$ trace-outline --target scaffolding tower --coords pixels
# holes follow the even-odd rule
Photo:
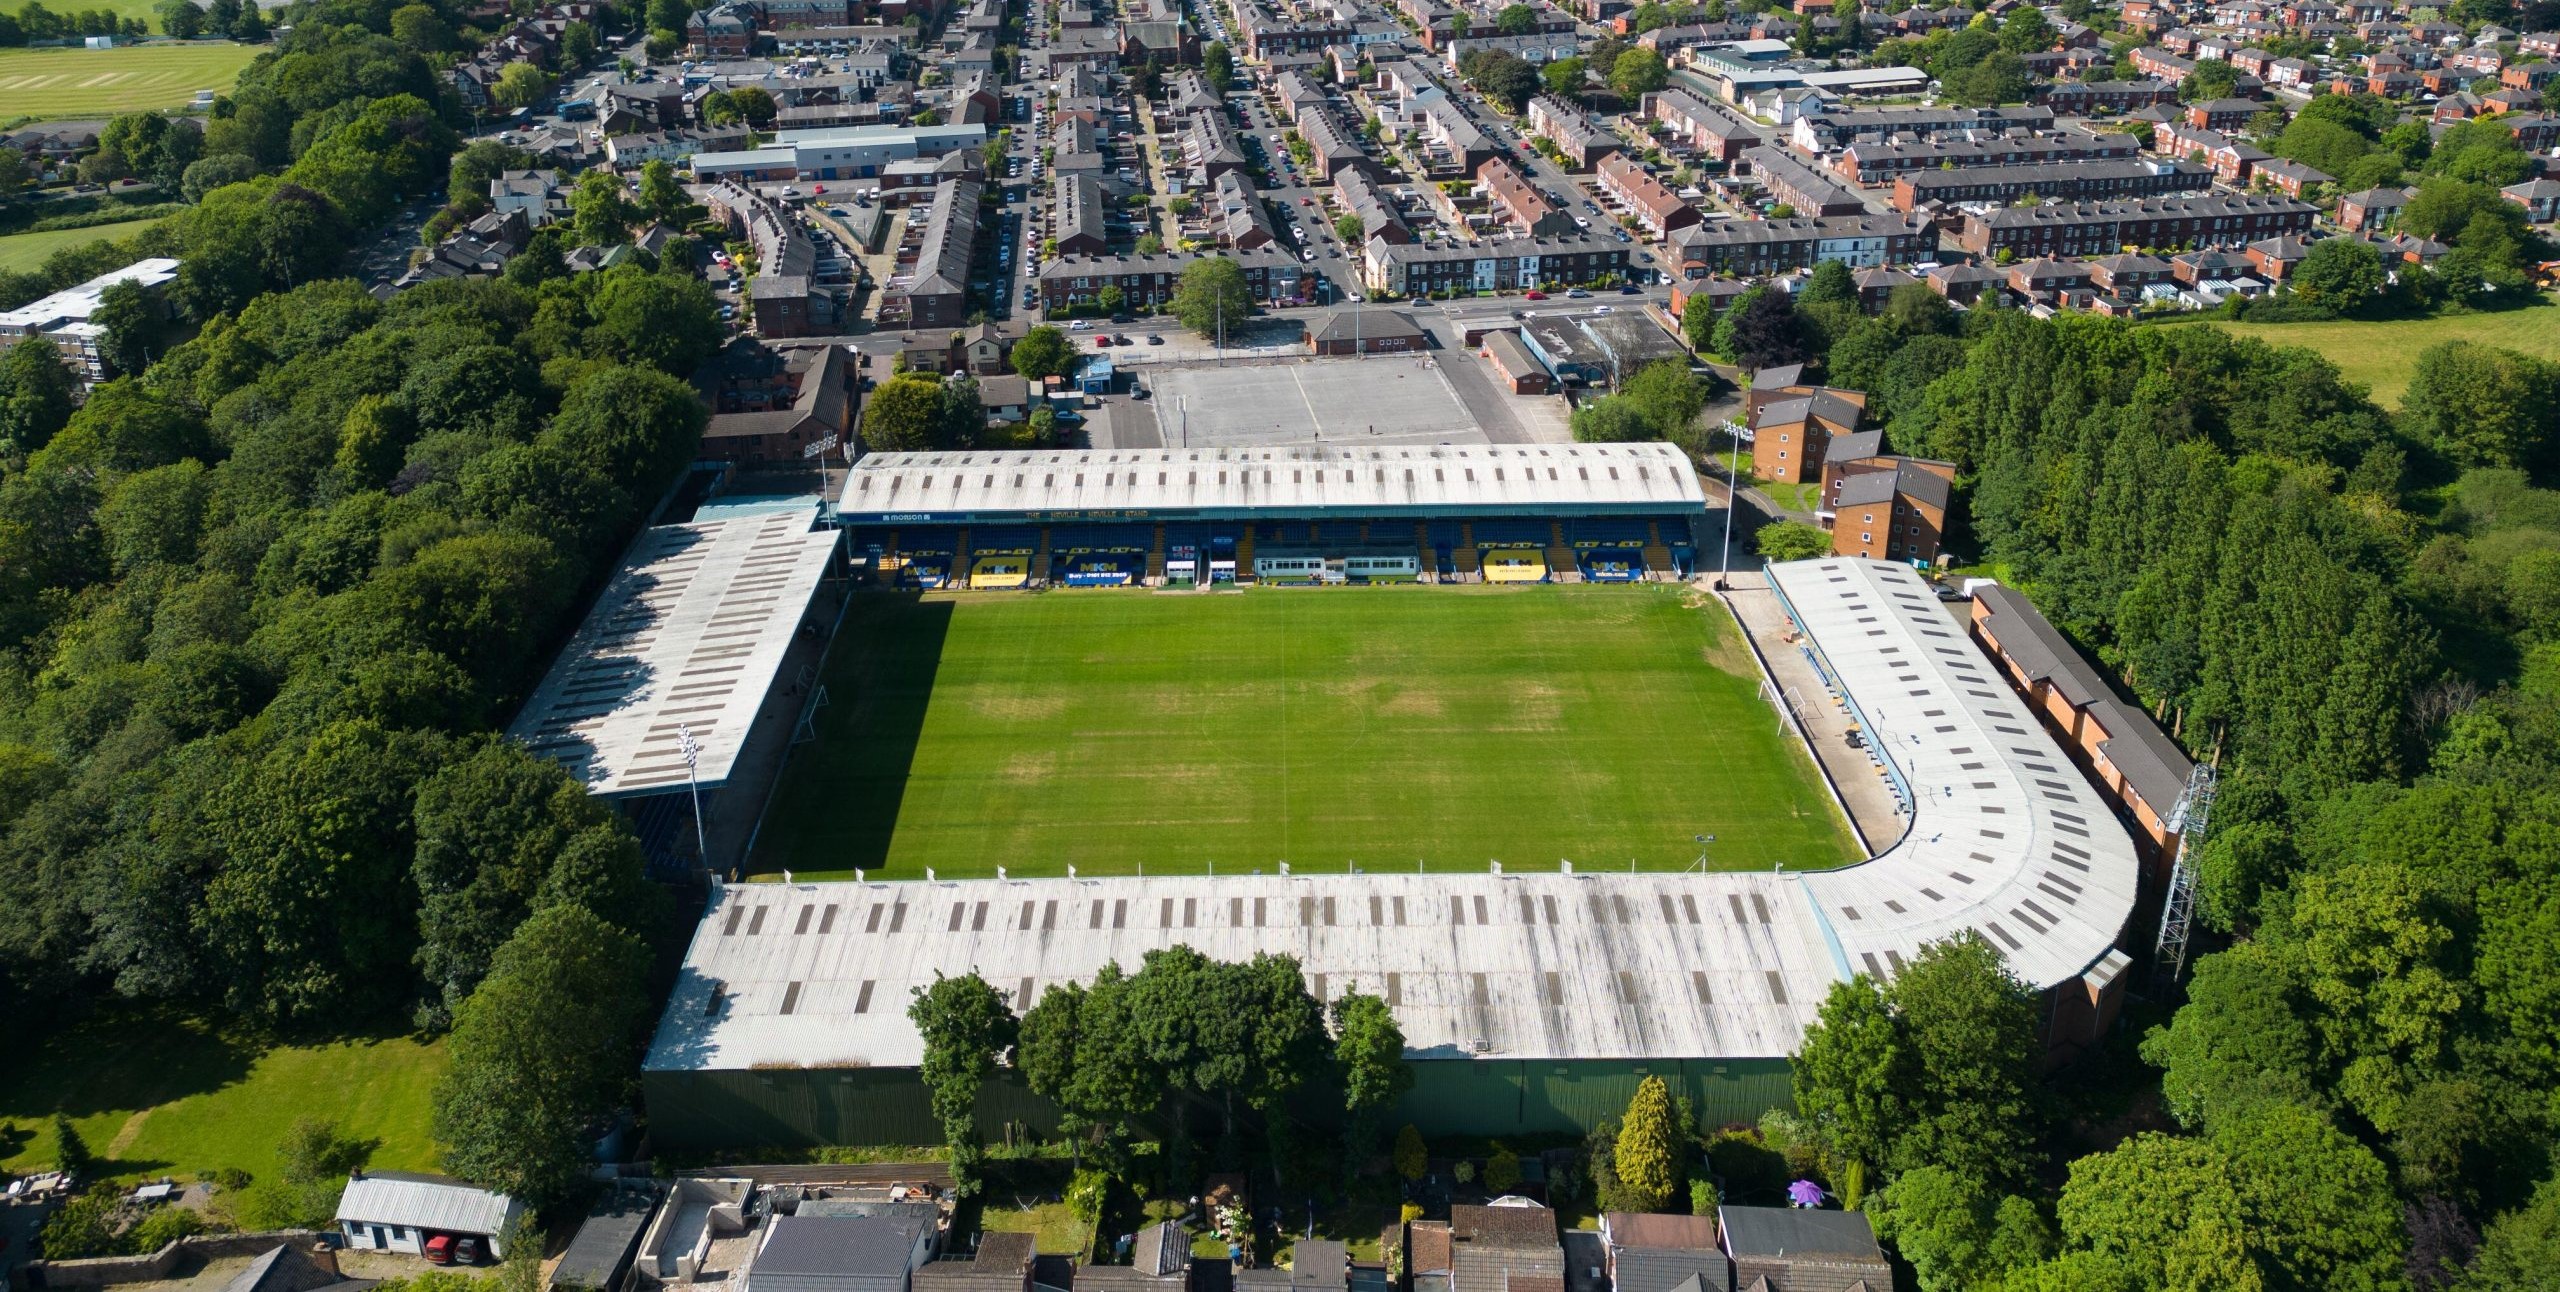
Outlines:
[[[2215,766],[2208,762],[2195,763],[2187,785],[2168,818],[2166,829],[2179,840],[2166,893],[2154,953],[2154,995],[2164,997],[2175,988],[2184,968],[2195,907],[2196,873],[2192,857],[2207,835],[2217,782]]]

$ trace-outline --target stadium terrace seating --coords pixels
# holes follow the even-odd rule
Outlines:
[[[971,562],[968,581],[970,589],[1014,589],[1028,586],[1030,557],[1022,555],[978,555]]]
[[[1040,550],[1040,531],[1029,527],[994,527],[974,529],[969,534],[972,556],[1009,555],[1031,556]]]
[[[1467,540],[1464,523],[1452,521],[1430,521],[1424,527],[1424,541],[1431,553],[1430,561],[1438,577],[1445,579],[1454,578],[1459,571],[1452,557],[1453,550],[1463,547],[1471,547]]]
[[[1155,528],[1150,525],[1053,526],[1051,533],[1052,579],[1066,586],[1124,586],[1137,581],[1144,572],[1155,544]]]
[[[1552,542],[1552,523],[1544,520],[1526,520],[1496,519],[1473,521],[1471,527],[1474,545],[1480,549],[1500,547],[1529,547],[1544,548]]]
[[[1651,545],[1650,523],[1639,519],[1608,518],[1570,521],[1564,526],[1574,562],[1586,580],[1605,583],[1636,582],[1645,578],[1650,564],[1645,549]]]
[[[972,589],[1013,589],[1028,586],[1031,581],[1033,560],[1039,549],[1038,530],[1025,527],[993,527],[968,531],[965,535],[967,558],[966,586]]]
[[[1549,572],[1544,551],[1535,547],[1492,548],[1482,551],[1482,568],[1485,581],[1491,583],[1531,583],[1548,581]]]
[[[893,556],[900,584],[933,589],[947,586],[958,554],[960,535],[950,531],[926,529],[892,532],[888,549]],[[893,568],[884,561],[884,568]]]

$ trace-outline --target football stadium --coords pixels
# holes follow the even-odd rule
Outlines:
[[[1418,1082],[1394,1115],[1433,1135],[1582,1131],[1621,1108],[1644,1075],[1666,1076],[1708,1121],[1744,1121],[1790,1100],[1786,1061],[1833,983],[1863,972],[1890,979],[1929,941],[1976,931],[2042,994],[2056,1052],[2090,1043],[2114,1017],[2129,960],[2116,946],[2134,906],[2142,863],[2109,795],[2076,767],[1989,653],[1910,568],[1841,558],[1772,566],[1762,591],[1783,609],[1784,639],[1743,639],[1720,604],[1685,587],[1500,587],[1487,552],[1535,554],[1545,583],[1591,583],[1572,537],[1586,522],[1643,519],[1642,582],[1680,575],[1652,550],[1707,521],[1687,462],[1637,445],[1558,449],[1387,449],[1218,454],[946,455],[854,467],[838,515],[855,559],[905,590],[865,593],[827,662],[835,706],[887,712],[820,732],[795,758],[762,841],[810,870],[714,887],[643,1066],[654,1137],[667,1148],[916,1143],[935,1138],[906,1000],[936,975],[976,971],[1026,1009],[1045,987],[1179,943],[1219,958],[1294,955],[1319,1000],[1358,988],[1386,998],[1403,1028]],[[1893,828],[1850,847],[1792,716],[1765,700],[1771,650],[1798,654],[1891,793]],[[1347,584],[1353,554],[1412,559],[1418,580],[1460,587],[1225,589],[1214,561],[1231,550],[1236,582],[1251,582],[1272,538],[1299,536]],[[1002,1072],[982,1095],[982,1121],[1050,1129],[1055,1112]],[[993,533],[1045,592],[965,591]],[[1132,590],[1085,592],[1060,577],[1105,543]],[[1194,772],[1246,766],[1305,768],[1311,787],[1236,787]],[[1485,521],[1546,526],[1547,546],[1474,547]],[[1186,546],[1210,576],[1180,591],[1171,564]],[[1300,726],[1282,710],[1321,693],[1335,698]],[[881,858],[881,871],[841,878],[846,856]],[[1320,739],[1302,760],[1279,746]]]

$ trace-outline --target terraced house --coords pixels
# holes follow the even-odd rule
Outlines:
[[[1445,291],[1472,292],[1594,284],[1624,276],[1630,261],[1628,245],[1582,235],[1574,238],[1507,239],[1465,244],[1393,244],[1373,240],[1364,253],[1365,283],[1372,292],[1404,297]]]
[[[1929,220],[1871,214],[1867,215],[1761,220],[1731,220],[1680,229],[1668,241],[1668,250],[1682,277],[1699,278],[1712,274],[1764,275],[1836,260],[1857,267],[1913,262],[1935,252],[1935,234]]]
[[[1204,254],[1162,253],[1151,255],[1063,256],[1043,266],[1038,279],[1043,308],[1054,311],[1095,304],[1106,287],[1117,287],[1126,306],[1152,309],[1170,301],[1186,268]],[[1304,303],[1315,289],[1316,277],[1287,252],[1263,250],[1220,255],[1243,268],[1248,292],[1257,303],[1268,305]]]
[[[1964,249],[1978,256],[1994,256],[2005,252],[2017,258],[2100,255],[2127,247],[2235,246],[2267,238],[2308,233],[2319,209],[2288,197],[2211,195],[2133,200],[2061,203],[1969,213],[1956,240]]]

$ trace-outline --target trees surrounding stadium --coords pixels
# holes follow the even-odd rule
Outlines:
[[[21,447],[0,469],[0,956],[0,1013],[42,1027],[69,1002],[96,996],[222,1010],[299,1029],[415,1015],[431,1026],[472,991],[522,918],[566,910],[645,928],[653,911],[630,826],[546,767],[535,776],[479,739],[575,614],[575,596],[690,455],[705,414],[679,380],[624,360],[648,355],[690,369],[711,313],[706,297],[629,292],[633,268],[523,289],[503,282],[430,284],[378,303],[352,282],[323,282],[256,298],[95,393],[46,438],[41,397],[12,391]],[[518,1155],[526,1128],[489,1112],[456,1112],[477,1138],[455,1163]],[[47,644],[104,633],[116,645],[67,657]]]
[[[934,1116],[943,1127],[955,1190],[965,1198],[980,1189],[983,1148],[975,1112],[978,1095],[998,1060],[1013,1048],[1021,1027],[999,993],[975,972],[955,977],[936,976],[929,986],[916,988],[907,1013],[924,1043],[920,1075],[930,1097]]]
[[[1336,1003],[1329,1028],[1326,1010],[1309,995],[1296,959],[1265,954],[1240,963],[1215,961],[1184,945],[1148,952],[1135,974],[1107,963],[1086,988],[1052,987],[1021,1022],[1014,1065],[1034,1091],[1058,1100],[1089,1160],[1121,1165],[1137,1119],[1154,1120],[1176,1155],[1192,1155],[1195,1135],[1211,1130],[1222,1145],[1290,1140],[1294,1122],[1314,1109],[1343,1130],[1344,1171],[1378,1151],[1379,1116],[1410,1084],[1401,1034],[1383,1000],[1353,992]]]
[[[2038,1200],[2039,1084],[2020,1073],[2016,1002],[1988,1015],[1980,986],[1940,991],[1928,1010],[1901,1005],[1910,977],[1841,989],[1798,1057],[1801,1105],[1833,1188],[1865,1162],[1882,1227],[1931,1287],[2449,1286],[2480,1250],[2469,1286],[2489,1286],[2536,1234],[2535,1183],[2549,1175],[2539,1093],[2560,1071],[2560,1009],[2547,1004],[2560,855],[2538,842],[2560,815],[2560,535],[2549,364],[2480,345],[2430,350],[2397,415],[2376,406],[2321,358],[2212,330],[1987,310],[1918,324],[1894,349],[1895,311],[1814,342],[1832,380],[1866,389],[1892,449],[1959,463],[1983,560],[1996,563],[2199,758],[2219,754],[2224,773],[2212,834],[2197,847],[2201,917],[2227,942],[2197,960],[2182,1005],[2141,1044],[2182,1135],[2138,1138],[2080,1159],[2054,1213],[2054,1255],[2001,1237],[2003,1209]],[[2494,243],[2509,221],[2452,180],[2435,180],[2423,222]],[[1911,1030],[1930,1019],[1973,1060],[1918,1060]],[[1772,525],[1763,549],[1798,556],[1828,549],[1810,528],[1798,553]],[[1925,346],[1908,378],[1888,374]]]
[[[1338,998],[1330,1007],[1335,1062],[1341,1076],[1345,1114],[1343,1129],[1343,1167],[1346,1177],[1358,1171],[1377,1147],[1382,1114],[1411,1088],[1414,1076],[1404,1057],[1405,1036],[1383,998],[1355,991]]]
[[[1840,1158],[1889,1174],[1935,1166],[1988,1188],[2020,1185],[2036,1171],[2042,1116],[2036,1066],[2041,1054],[2034,997],[1987,942],[1970,934],[1930,944],[1886,987],[1860,979],[1836,987],[1807,1034],[1794,1066],[1797,1106]]]
[[[435,1094],[435,1128],[447,1169],[467,1180],[508,1193],[538,1209],[565,1199],[586,1176],[592,1158],[585,1140],[589,1128],[620,1105],[631,1083],[636,1038],[651,1006],[645,988],[647,953],[641,941],[580,906],[561,903],[527,917],[493,958],[487,977],[458,1010],[450,1042],[452,1061]]]

